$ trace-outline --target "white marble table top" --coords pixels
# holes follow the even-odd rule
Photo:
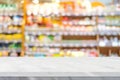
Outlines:
[[[80,76],[89,76],[93,77],[104,76],[111,76],[116,77],[120,76],[120,58],[88,58],[32,58],[24,57],[22,58],[0,58],[0,76],[24,76],[28,77],[31,76],[36,76],[40,77],[45,76],[51,77],[52,76],[61,76],[66,77],[73,76],[75,77]]]

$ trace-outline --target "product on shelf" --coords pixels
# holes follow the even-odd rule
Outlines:
[[[98,20],[98,23],[103,25],[110,26],[120,26],[120,22],[119,24],[120,20],[120,17],[118,16],[108,16],[104,17],[100,17]]]
[[[3,51],[2,54],[3,57],[7,57],[9,54],[7,51]]]
[[[61,40],[61,36],[57,35],[56,36],[50,35],[37,35],[39,36],[30,35],[32,36],[26,35],[26,41],[31,42],[35,42],[33,41],[37,42],[44,43],[56,42],[60,42]]]
[[[32,15],[30,14],[35,15],[47,16],[52,15],[58,15],[59,13],[60,8],[59,10],[59,4],[57,3],[49,3],[35,4],[31,4],[33,3],[27,5],[27,15]]]
[[[3,41],[21,41],[22,35],[23,34],[0,34],[0,40]]]
[[[96,23],[94,18],[92,19],[91,19],[88,17],[81,19],[78,18],[76,19],[65,17],[62,19],[62,22],[63,26],[75,26],[88,25],[95,25]]]
[[[120,28],[115,26],[108,26],[102,25],[98,25],[98,30],[100,35],[119,35]]]
[[[109,46],[114,46],[112,47],[118,46],[116,47],[120,46],[119,44],[119,40],[118,37],[112,37],[109,39],[106,37],[102,37],[104,38],[101,38],[99,42],[99,46],[104,46],[102,47]]]
[[[38,57],[98,57],[99,55],[96,49],[79,49],[81,50],[77,49],[79,50],[75,49],[65,49],[61,50],[58,48],[51,48],[43,47],[45,48],[39,47],[27,47],[26,50],[27,51],[26,54],[27,56],[31,56],[35,57],[33,56]]]
[[[20,56],[20,54],[19,56],[20,52],[16,52],[12,51],[14,52],[6,51],[0,51],[0,57],[6,57],[10,56],[11,57],[16,57]]]

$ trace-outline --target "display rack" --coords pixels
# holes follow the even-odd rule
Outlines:
[[[72,0],[61,0],[58,2],[55,0],[28,0],[16,1],[12,0],[10,5],[8,1],[6,4],[4,0],[0,6],[0,56],[5,56],[3,57],[10,56],[15,56],[43,57],[88,57],[113,56],[117,57],[120,56],[120,8],[120,4],[114,4],[115,1],[113,0],[112,5],[107,6],[103,4],[100,2],[95,1],[93,2],[89,2],[88,0],[84,0],[83,2]]]
[[[120,19],[116,17],[118,17],[120,16],[120,12],[115,10],[111,11],[107,11],[97,12],[98,11],[92,12],[80,12],[82,13],[76,12],[59,12],[57,9],[57,5],[56,8],[53,8],[53,12],[51,11],[53,13],[47,12],[38,12],[38,16],[33,10],[33,14],[28,12],[27,19],[27,21],[25,29],[25,48],[26,48],[25,52],[26,56],[32,56],[55,57],[86,57],[90,56],[94,57],[103,56],[120,56],[120,33],[119,23]],[[67,4],[68,4],[73,7],[74,7],[72,2],[68,2]],[[112,20],[106,17],[113,17],[113,19]],[[37,5],[40,9],[41,9],[39,5]],[[48,5],[50,5],[49,2]],[[43,5],[42,9],[44,7]],[[55,9],[56,11],[56,12],[54,11]],[[32,10],[35,8],[31,9]]]
[[[20,6],[19,6],[13,2],[11,0],[11,2],[9,5],[8,2],[5,1],[1,2],[0,0],[1,5],[0,3],[0,57],[6,57],[10,56],[12,57],[16,57],[20,56],[22,48],[21,46],[22,42],[22,33],[21,35],[22,31],[21,28],[22,28],[22,24],[23,16],[22,12],[20,8]]]

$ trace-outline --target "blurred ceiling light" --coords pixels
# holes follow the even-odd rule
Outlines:
[[[32,2],[36,4],[40,3],[39,2],[39,0],[33,0]]]

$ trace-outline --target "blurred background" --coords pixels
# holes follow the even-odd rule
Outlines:
[[[120,0],[0,0],[0,57],[119,57],[120,55]]]

